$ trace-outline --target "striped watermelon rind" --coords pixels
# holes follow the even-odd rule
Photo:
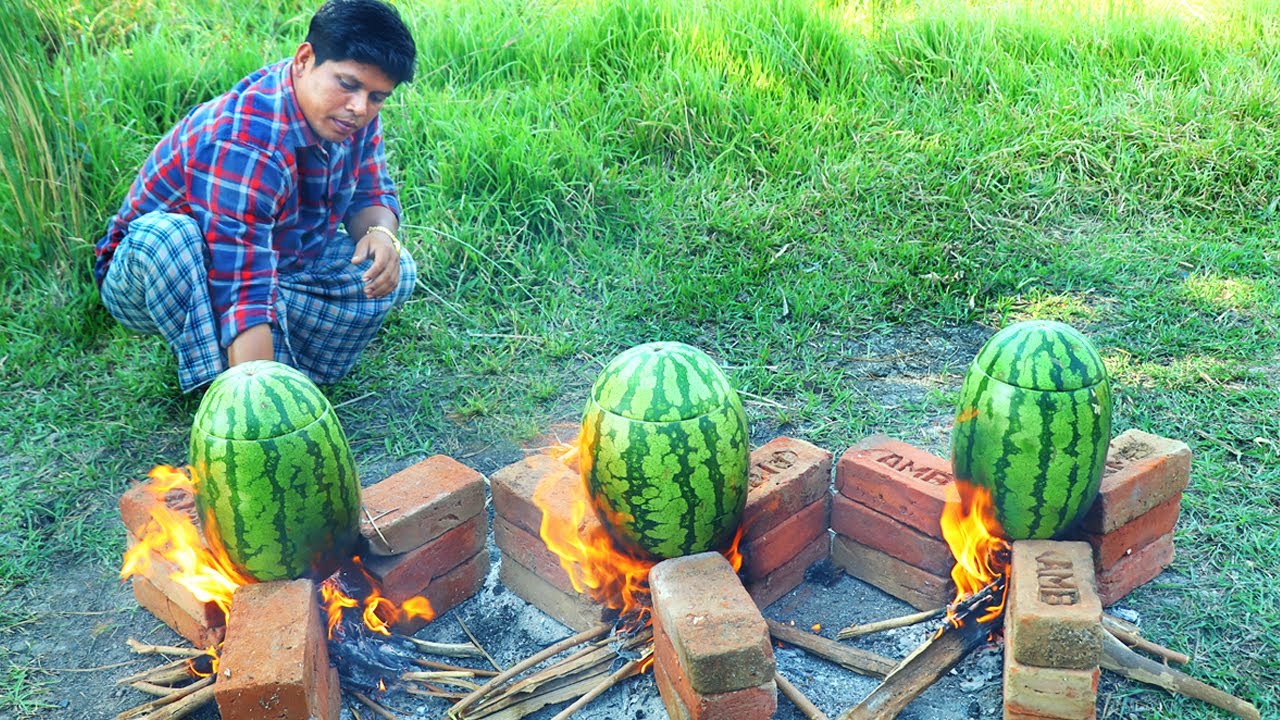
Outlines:
[[[190,446],[190,463],[196,483],[196,502],[209,544],[220,546],[236,568],[258,581],[327,576],[352,555],[358,535],[360,488],[353,458],[335,411],[309,378],[291,367],[268,361],[241,364],[223,373],[208,390],[194,420]]]
[[[953,472],[957,480],[971,482],[991,491],[998,521],[1008,539],[1043,539],[1059,536],[1086,512],[1098,493],[1111,433],[1112,398],[1110,384],[1100,356],[1083,334],[1062,323],[1035,321],[1009,326],[991,338],[970,365],[962,387],[952,439]]]
[[[746,500],[749,454],[746,417],[740,399],[720,369],[703,352],[679,343],[650,343],[620,354],[602,373],[587,404],[582,423],[582,476],[602,523],[623,548],[639,556],[668,558],[727,547],[738,529]],[[680,402],[683,393],[691,391],[689,403]]]

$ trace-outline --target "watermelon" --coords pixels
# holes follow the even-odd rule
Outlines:
[[[702,351],[678,342],[656,342],[636,346],[616,356],[603,370],[593,386],[582,420],[580,471],[593,505],[603,525],[624,550],[639,557],[671,558],[726,547],[732,540],[741,521],[747,490],[749,453],[746,417],[739,397],[720,368]]]
[[[209,544],[221,548],[236,568],[257,581],[327,576],[353,554],[358,534],[360,488],[351,452],[333,408],[318,388],[299,370],[271,361],[253,361],[232,367],[217,377],[207,390],[194,418],[189,447],[191,469],[196,489],[196,503]]]
[[[1099,354],[1086,337],[1069,325],[1051,321],[1026,321],[1006,327],[989,339],[969,366],[961,390],[952,438],[952,460],[955,479],[987,488],[992,494],[997,518],[1007,539],[1045,539],[1061,535],[1090,507],[1098,492],[1110,439],[1112,398],[1107,372]]]

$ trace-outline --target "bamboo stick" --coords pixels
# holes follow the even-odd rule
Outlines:
[[[551,720],[566,720],[585,706],[622,680],[630,677],[638,672],[642,665],[651,656],[651,651],[646,651],[638,658],[630,661],[596,685],[569,706],[554,716]]]
[[[863,624],[852,624],[838,631],[836,640],[845,640],[886,630],[911,626],[944,616],[946,612],[946,607],[924,611],[900,617]]]

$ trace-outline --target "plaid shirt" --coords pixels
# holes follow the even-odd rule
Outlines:
[[[321,140],[310,128],[297,102],[288,59],[255,71],[223,95],[196,107],[158,143],[143,165],[122,206],[96,248],[95,280],[101,286],[116,247],[134,219],[156,210],[189,215],[197,221],[207,245],[210,299],[224,348],[247,327],[274,322],[278,275],[301,271],[322,256],[326,244],[335,236],[339,222],[348,223],[354,214],[374,204],[401,214],[395,187],[387,172],[379,117],[341,144]]]

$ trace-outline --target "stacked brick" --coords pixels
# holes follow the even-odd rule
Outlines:
[[[949,574],[954,560],[941,532],[940,520],[946,500],[946,486],[953,481],[950,462],[905,443],[883,436],[872,436],[849,448],[837,462],[831,525],[834,533],[832,560],[850,574],[920,609],[935,609],[955,599],[955,588]]]
[[[1129,429],[1112,440],[1098,498],[1085,516],[1074,538],[1088,542],[1094,551],[1098,593],[1104,606],[1114,604],[1135,588],[1153,579],[1172,562],[1174,555],[1173,531],[1179,515],[1182,494],[1189,481],[1191,452],[1185,443]]]
[[[727,560],[717,553],[711,552],[663,561],[652,569],[650,577],[654,614],[654,676],[664,704],[671,718],[694,720],[765,720],[772,717],[777,707],[777,688],[774,680],[775,666],[767,625]]]
[[[370,556],[363,559],[365,568],[381,585],[382,594],[397,605],[414,596],[425,596],[438,616],[475,594],[483,584],[489,565],[486,545],[485,484],[483,475],[446,456],[437,454],[364,489],[361,531],[368,542]],[[423,617],[399,619],[393,629],[412,635],[429,621]]]
[[[1096,592],[1092,548],[1084,542],[1026,540],[1014,542],[1005,620],[1004,720],[1093,720],[1095,716],[1102,640],[1102,604]]]

